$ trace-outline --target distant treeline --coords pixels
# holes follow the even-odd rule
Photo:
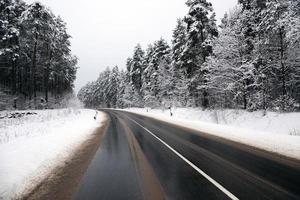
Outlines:
[[[0,90],[9,94],[9,95],[22,96],[29,100],[34,100],[42,96],[45,101],[48,102],[48,97],[51,93],[52,96],[59,97],[65,93],[73,91],[73,83],[76,77],[76,70],[77,58],[71,54],[70,45],[70,36],[67,32],[65,23],[61,18],[56,16],[47,8],[40,3],[27,4],[21,0],[0,0]]]
[[[264,109],[286,111],[292,111],[299,109],[300,97],[300,0],[240,0],[237,6],[224,16],[219,27],[217,26],[212,4],[205,0],[188,0],[186,4],[190,10],[183,19],[179,19],[173,34],[172,44],[170,46],[163,38],[150,45],[145,51],[138,44],[134,51],[133,56],[127,60],[127,70],[120,70],[116,67],[102,72],[97,80],[88,84],[82,88],[78,95],[80,99],[86,106],[93,107],[97,106],[110,107],[159,107],[175,105],[180,106],[195,106],[205,108],[232,108],[252,110]]]

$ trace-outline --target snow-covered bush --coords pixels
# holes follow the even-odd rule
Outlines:
[[[279,96],[273,103],[273,108],[275,111],[286,112],[291,112],[295,111],[299,109],[299,105],[296,100],[291,97],[287,95],[281,95],[283,96]]]

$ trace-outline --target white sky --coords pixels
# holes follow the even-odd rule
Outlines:
[[[108,66],[112,67],[117,65],[121,68],[125,68],[126,59],[132,55],[133,49],[138,42],[145,48],[150,43],[163,37],[169,41],[171,41],[172,32],[175,27],[177,19],[182,17],[187,13],[186,0],[38,0],[51,9],[56,15],[60,15],[67,24],[69,34],[72,36],[72,52],[79,58],[79,62],[78,66],[80,67],[75,84],[77,91],[89,81],[94,81],[103,70]],[[218,19],[223,17],[224,13],[235,6],[238,0],[210,0],[214,7]],[[24,0],[29,3],[36,1],[34,0]]]

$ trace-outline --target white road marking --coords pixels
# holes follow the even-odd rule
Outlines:
[[[225,188],[212,178],[199,168],[185,157],[161,139],[149,130],[134,120],[128,117],[128,119],[132,121],[141,127],[149,133],[163,144],[189,165],[203,176],[214,185],[219,189],[231,199],[236,200],[238,200],[238,198]]]

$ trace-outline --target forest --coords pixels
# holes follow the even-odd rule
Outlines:
[[[27,4],[21,0],[0,0],[0,83],[1,101],[5,96],[12,97],[17,101],[27,102],[27,107],[36,108],[36,105],[41,101],[47,104],[50,99],[58,99],[67,93],[73,93],[73,84],[76,77],[77,65],[77,58],[72,55],[70,48],[71,45],[70,40],[71,36],[67,32],[66,24],[60,17],[55,15],[51,10],[40,3]]]
[[[299,110],[300,96],[300,1],[294,0],[239,0],[238,5],[229,12],[224,15],[219,26],[217,26],[216,16],[211,3],[205,0],[187,0],[186,5],[189,11],[183,18],[179,19],[173,33],[171,45],[162,38],[149,45],[147,49],[143,49],[139,44],[135,47],[132,56],[128,58],[125,71],[116,67],[108,68],[100,74],[97,80],[89,83],[81,89],[78,95],[79,99],[84,102],[87,107],[110,107],[114,108],[141,107],[159,108],[172,106],[193,107],[200,107],[204,109],[219,109],[226,108],[243,109],[251,111],[258,110],[269,110],[285,112]]]

